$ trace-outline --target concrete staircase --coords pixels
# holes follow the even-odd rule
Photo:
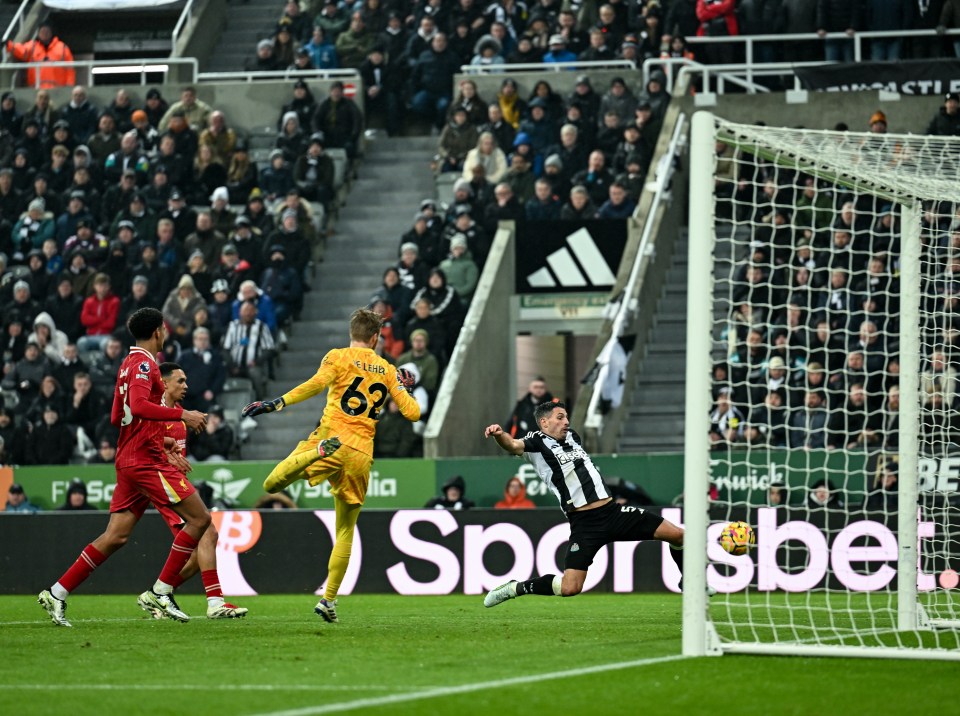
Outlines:
[[[228,72],[243,71],[245,61],[255,56],[257,41],[271,36],[283,11],[283,3],[276,0],[229,0],[228,8],[223,29],[218,42],[205,65],[201,68],[201,72]]]
[[[617,445],[619,453],[683,451],[686,354],[687,273],[689,246],[687,231],[683,229],[677,240],[663,292],[657,304],[655,323],[645,356],[641,358],[636,382],[628,398],[630,406],[621,427]],[[718,224],[714,281],[714,361],[722,358],[720,335],[730,308],[725,299],[729,295],[732,262],[746,251],[749,236],[741,233],[731,237],[731,226]]]
[[[396,262],[400,236],[408,229],[421,199],[434,196],[434,181],[428,165],[436,144],[436,138],[424,137],[388,138],[384,137],[369,143],[363,164],[349,194],[347,205],[340,210],[335,233],[328,241],[324,260],[318,267],[312,290],[307,296],[301,320],[294,324],[287,351],[282,354],[275,381],[270,383],[270,395],[279,395],[307,379],[316,371],[323,356],[330,349],[348,345],[348,318],[355,309],[366,305],[381,283],[383,270]],[[324,394],[307,402],[258,419],[259,425],[242,449],[243,459],[277,460],[283,457],[317,425],[325,403]]]

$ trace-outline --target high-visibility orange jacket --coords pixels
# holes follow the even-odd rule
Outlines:
[[[35,39],[22,43],[7,42],[7,50],[16,61],[32,63],[50,61],[66,61],[71,63],[74,59],[72,53],[68,46],[57,37],[53,37],[47,46]],[[76,75],[73,67],[55,66],[53,67],[32,67],[27,69],[25,75],[26,86],[30,87],[49,88],[63,86],[72,86],[76,84]],[[39,84],[37,84],[38,76],[39,72]]]

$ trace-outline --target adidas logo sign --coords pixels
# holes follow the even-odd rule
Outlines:
[[[609,287],[615,283],[615,275],[608,265],[589,232],[586,228],[582,228],[566,237],[567,246],[547,255],[547,265],[530,274],[526,278],[529,285],[533,288],[553,288],[559,286],[570,288],[582,287],[586,288]]]
[[[578,544],[577,543],[573,543],[570,548],[569,552],[576,552],[580,549]]]

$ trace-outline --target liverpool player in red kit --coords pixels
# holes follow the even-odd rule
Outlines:
[[[217,571],[216,552],[218,532],[212,523],[202,537],[196,550],[172,584],[175,588],[192,577],[199,571],[201,576],[208,603],[207,617],[211,619],[225,619],[245,617],[249,609],[225,602]],[[188,390],[187,378],[181,366],[172,362],[164,362],[158,367],[164,384],[163,406],[178,406]],[[164,435],[174,439],[181,454],[186,457],[187,431],[185,425],[182,421],[164,421]],[[164,618],[168,616],[162,610],[149,609],[156,618]]]
[[[153,588],[140,595],[138,602],[145,610],[159,610],[172,619],[188,622],[189,618],[178,606],[173,596],[173,586],[211,521],[209,513],[184,473],[190,469],[172,438],[165,441],[163,421],[182,421],[188,429],[199,430],[205,428],[206,414],[160,405],[164,387],[155,358],[162,348],[166,335],[162,312],[151,308],[144,308],[132,313],[126,325],[136,342],[118,371],[111,421],[120,431],[115,462],[117,481],[110,508],[110,517],[106,531],[85,548],[76,561],[51,588],[40,593],[38,599],[55,625],[71,627],[65,615],[67,597],[103,562],[126,543],[134,527],[151,502],[172,528],[178,527],[170,553]]]

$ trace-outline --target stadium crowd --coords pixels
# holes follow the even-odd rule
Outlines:
[[[714,403],[710,418],[710,439],[716,451],[750,445],[798,449],[873,451],[896,454],[899,446],[900,370],[899,321],[901,224],[897,208],[886,200],[824,182],[718,143],[715,189],[721,226],[730,226],[735,255],[727,280],[728,319],[715,336],[725,355],[714,364]],[[920,370],[921,415],[920,436],[923,449],[935,452],[954,442],[957,430],[958,329],[954,318],[960,294],[960,221],[947,204],[926,203],[923,208],[922,229],[921,343]],[[956,135],[958,96],[950,93],[927,129],[931,133]],[[901,149],[885,141],[886,117],[879,111],[870,118],[870,128],[879,138],[864,151],[895,153]]]
[[[163,357],[181,362],[191,380],[185,406],[212,412],[208,433],[191,439],[191,454],[228,457],[236,447],[238,427],[217,419],[219,396],[230,378],[244,378],[262,398],[289,325],[298,317],[335,208],[334,163],[326,150],[342,149],[350,160],[360,157],[365,116],[336,81],[322,99],[299,79],[277,115],[277,143],[267,162],[252,161],[247,140],[224,112],[201,101],[189,86],[175,99],[151,88],[141,100],[122,88],[104,108],[93,105],[82,86],[74,86],[69,103],[55,108],[46,89],[37,90],[31,106],[19,106],[12,91],[0,95],[0,307],[3,311],[3,398],[0,419],[4,463],[110,461],[116,433],[104,418],[125,344],[124,320],[140,306],[158,306],[167,318],[170,337]],[[478,2],[474,0],[407,2],[286,2],[277,24],[258,45],[247,70],[357,67],[363,79],[365,112],[393,134],[402,131],[408,110],[438,128],[436,171],[457,176],[449,206],[429,197],[412,209],[413,226],[398,239],[398,262],[385,268],[370,304],[386,317],[381,353],[415,369],[425,417],[449,357],[499,220],[625,218],[634,213],[669,99],[663,71],[639,87],[630,73],[597,87],[586,73],[577,74],[575,89],[565,97],[541,80],[524,97],[507,74],[494,97],[481,97],[473,80],[452,81],[462,65],[695,57],[684,38],[729,34],[954,27],[953,3],[821,0],[689,0],[564,4],[557,0]],[[832,222],[811,224],[806,247],[793,252],[761,235],[738,280],[749,284],[731,319],[729,360],[717,368],[733,378],[722,415],[746,411],[736,431],[718,426],[718,442],[762,439],[748,429],[767,394],[744,387],[779,356],[795,385],[798,366],[823,366],[823,403],[830,409],[853,385],[832,375],[846,364],[805,336],[802,360],[782,346],[790,320],[828,344],[846,331],[872,347],[870,331],[886,336],[895,317],[895,218],[789,179],[758,163],[753,177],[720,177],[724,188],[760,187],[772,207],[816,200],[807,221],[854,220],[847,241],[859,249],[860,235],[882,224],[891,246],[869,244],[864,257],[837,269]],[[415,453],[417,440],[398,419],[396,435],[389,428],[395,405],[387,408],[377,446],[383,455]],[[846,51],[842,40],[803,45],[771,43],[766,59],[786,59],[795,50],[815,59]],[[885,293],[867,309],[857,304],[858,325],[838,325],[830,301],[874,296],[879,285]],[[875,43],[889,57],[943,54],[936,43]],[[889,404],[890,380],[861,381],[866,405]],[[956,132],[957,103],[949,104],[935,131]],[[698,61],[728,60],[720,46],[699,45]],[[812,276],[803,292],[792,288],[804,269]],[[773,311],[762,296],[782,298],[783,308]],[[796,398],[781,396],[791,410]]]
[[[292,86],[290,102],[278,110],[276,149],[269,162],[252,162],[246,137],[231,127],[224,113],[200,100],[190,86],[172,103],[151,88],[139,103],[123,88],[106,107],[94,107],[82,86],[74,87],[68,104],[54,108],[47,90],[38,90],[31,107],[19,107],[11,91],[0,96],[0,305],[3,311],[3,404],[0,414],[3,462],[14,464],[61,464],[72,460],[111,461],[117,433],[107,420],[117,369],[131,340],[125,329],[126,318],[141,306],[162,308],[170,335],[162,357],[182,363],[192,384],[183,405],[211,413],[206,431],[190,440],[190,453],[198,460],[229,457],[236,450],[238,425],[229,425],[217,400],[229,379],[249,379],[255,396],[263,396],[276,358],[310,288],[313,262],[319,260],[335,193],[333,163],[325,149],[338,146],[349,154],[363,121],[360,112],[335,83],[324,100],[315,103],[305,82]],[[343,130],[341,116],[351,119],[357,131]],[[302,119],[308,131],[289,130]]]

